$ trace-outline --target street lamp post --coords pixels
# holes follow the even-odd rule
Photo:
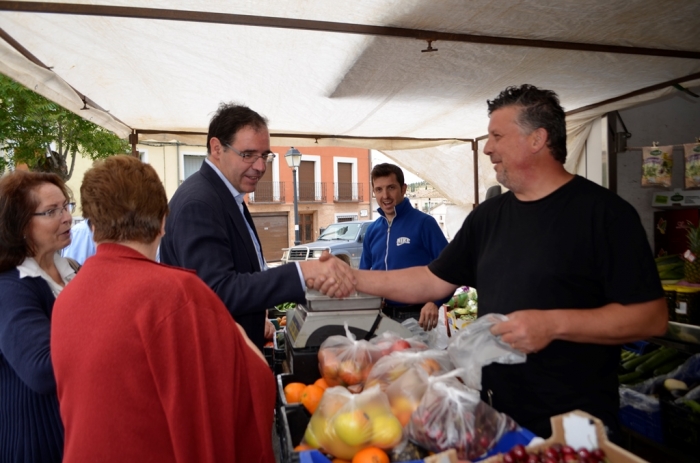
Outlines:
[[[300,164],[302,155],[301,152],[291,146],[285,155],[285,159],[289,167],[292,168],[293,182],[294,215],[295,235],[294,245],[300,245],[299,217],[298,216],[298,203],[297,180],[297,169]]]

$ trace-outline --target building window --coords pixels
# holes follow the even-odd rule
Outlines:
[[[205,159],[205,155],[201,155],[183,154],[183,180],[187,178],[199,170],[201,166]]]
[[[336,214],[336,222],[340,222],[357,221],[358,219],[358,215],[356,214]]]

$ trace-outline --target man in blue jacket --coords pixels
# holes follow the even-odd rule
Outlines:
[[[434,260],[447,245],[447,241],[439,226],[433,217],[414,208],[405,196],[407,186],[404,182],[404,172],[396,165],[385,163],[374,166],[371,174],[373,194],[379,206],[378,211],[381,217],[368,227],[363,243],[363,251],[359,269],[390,270],[426,265]],[[427,331],[437,326],[439,308],[447,299],[421,304],[407,305],[388,300],[384,301],[383,312],[394,320],[401,321],[411,318],[417,319],[421,327]]]

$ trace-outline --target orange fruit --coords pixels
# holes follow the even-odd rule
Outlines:
[[[301,396],[303,391],[306,387],[306,385],[300,382],[293,382],[288,384],[284,388],[284,392],[287,403],[297,403],[301,402]]]
[[[301,394],[301,402],[308,411],[312,414],[314,413],[320,402],[324,392],[324,389],[317,385],[313,384],[305,387]]]
[[[329,386],[325,379],[324,378],[320,378],[314,382],[314,384],[320,387],[325,390],[325,388],[326,390]]]
[[[309,446],[305,444],[300,444],[293,448],[293,450],[296,452],[300,452],[309,450],[313,450],[312,447]]]
[[[357,452],[353,458],[351,463],[390,463],[387,453],[380,449],[376,447],[368,447],[364,449]]]

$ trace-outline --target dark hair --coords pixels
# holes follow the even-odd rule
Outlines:
[[[403,186],[405,182],[403,172],[401,168],[393,164],[387,163],[381,163],[383,164],[378,164],[372,169],[371,174],[371,181],[373,185],[375,179],[377,178],[390,176],[391,174],[395,174],[397,180],[400,186]]]
[[[215,137],[219,139],[222,144],[233,144],[237,132],[245,127],[252,127],[257,130],[267,127],[267,119],[256,112],[245,106],[232,103],[221,103],[210,122],[207,137],[207,151],[210,155],[210,140]]]
[[[67,201],[71,196],[70,191],[58,174],[18,170],[0,177],[0,272],[6,271],[21,264],[26,257],[35,257],[34,245],[28,233],[31,220],[36,208],[40,203],[40,198],[34,193],[41,185],[49,183],[57,186],[62,191]]]
[[[81,187],[81,204],[83,215],[94,228],[94,238],[95,242],[108,241],[118,242],[133,241],[149,244],[154,241],[160,233],[163,219],[168,213],[167,197],[161,181],[153,167],[132,156],[118,155],[97,162],[85,173]]]
[[[547,144],[554,158],[563,164],[567,157],[565,114],[563,109],[555,92],[541,89],[529,84],[525,84],[518,87],[513,86],[505,89],[493,100],[487,100],[489,115],[501,108],[509,106],[517,106],[522,108],[516,121],[528,134],[539,128],[545,129],[548,134],[548,140]]]

